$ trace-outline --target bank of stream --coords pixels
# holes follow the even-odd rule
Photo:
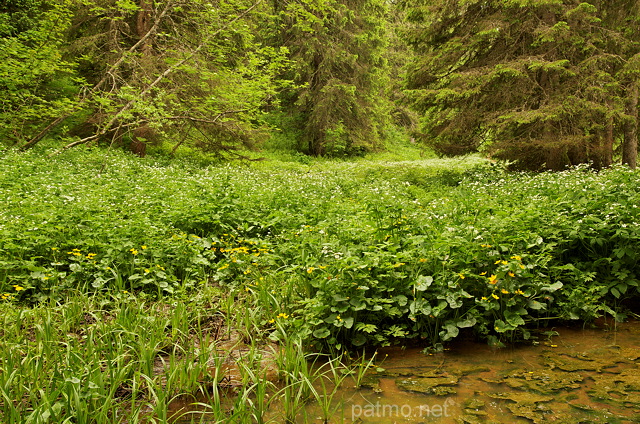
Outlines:
[[[355,388],[353,382],[346,379],[334,396],[334,411],[328,423],[376,423],[380,424],[413,423],[640,423],[640,321],[616,324],[609,322],[592,329],[572,328],[556,328],[541,338],[538,344],[494,348],[482,343],[462,341],[451,344],[446,352],[428,354],[417,348],[385,348],[378,351],[376,364],[366,375],[360,388]],[[319,403],[310,402],[296,423],[323,423],[324,419]],[[271,415],[273,422],[281,422],[276,406]],[[176,404],[184,413],[186,404]]]

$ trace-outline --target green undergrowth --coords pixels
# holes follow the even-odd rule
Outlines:
[[[625,306],[638,297],[637,261],[640,250],[638,174],[622,167],[595,173],[583,167],[560,173],[507,174],[497,165],[475,157],[464,160],[425,159],[418,161],[319,161],[310,163],[263,161],[246,164],[202,167],[188,161],[140,160],[119,152],[85,149],[48,159],[36,154],[6,154],[0,166],[0,266],[0,295],[4,304],[29,305],[63,301],[69,292],[111,296],[125,292],[157,297],[193,295],[213,284],[240,293],[238,303],[255,311],[253,318],[264,334],[278,340],[285,331],[317,349],[338,350],[349,346],[385,345],[414,338],[436,347],[458,336],[464,330],[492,343],[529,339],[531,330],[550,320],[588,321],[605,314],[624,320]]]
[[[5,154],[0,163],[0,336],[0,419],[8,423],[55,423],[169,422],[172,401],[188,398],[202,409],[190,412],[194,422],[277,422],[298,417],[308,399],[315,399],[327,418],[332,412],[331,396],[347,374],[358,381],[373,361],[350,362],[346,356],[333,356],[319,368],[307,364],[317,354],[412,342],[434,349],[465,333],[497,345],[535,338],[533,329],[561,321],[584,323],[606,314],[622,321],[639,296],[637,266],[640,249],[638,173],[620,167],[596,173],[584,167],[560,173],[508,174],[500,166],[473,156],[462,160],[425,159],[410,161],[296,161],[270,160],[207,167],[193,160],[139,159],[117,151],[78,149],[50,159],[36,153]],[[230,333],[238,333],[247,355],[238,360],[241,383],[227,397],[222,389],[230,347],[217,348]],[[272,356],[279,370],[276,382],[266,379],[261,363],[265,346],[273,346]]]
[[[294,422],[297,418],[309,423],[304,408],[305,404],[316,401],[326,419],[335,411],[335,393],[345,379],[350,378],[350,384],[359,385],[362,377],[373,364],[373,360],[354,360],[344,354],[331,357],[306,351],[299,340],[288,338],[277,345],[266,345],[255,335],[256,327],[248,310],[236,311],[236,296],[211,286],[187,297],[175,296],[159,300],[141,293],[124,292],[111,295],[88,296],[82,293],[68,293],[62,303],[41,303],[29,308],[7,303],[0,304],[1,327],[0,362],[0,422],[8,424],[43,424],[74,423],[84,424],[227,423],[233,424]]]

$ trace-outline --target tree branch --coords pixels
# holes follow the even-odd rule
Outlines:
[[[100,89],[114,72],[119,68],[123,61],[144,44],[149,37],[154,34],[165,15],[173,4],[170,0],[155,21],[153,26],[146,33],[143,37],[123,54],[120,57],[105,73],[103,77],[89,92],[85,97],[81,98],[77,104],[68,112],[57,118],[48,125],[39,133],[19,148],[20,151],[24,151],[36,145],[48,132],[74,113],[90,99],[92,98],[96,91]]]
[[[187,56],[170,66],[163,72],[150,84],[141,92],[137,98],[133,98],[118,111],[107,124],[102,127],[95,135],[78,140],[65,146],[51,155],[57,154],[76,146],[87,142],[97,138],[108,132],[117,121],[121,115],[132,108],[139,100],[143,98],[164,79],[175,70],[194,57],[209,41],[217,36],[225,29],[245,16],[249,13],[263,1],[258,0],[251,6],[209,36],[199,44],[197,48],[187,54]]]

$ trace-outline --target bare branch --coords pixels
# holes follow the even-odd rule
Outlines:
[[[249,13],[263,1],[258,0],[251,6],[209,36],[199,44],[197,48],[190,52],[182,59],[170,66],[163,72],[150,84],[141,92],[137,98],[133,98],[118,111],[107,124],[104,125],[94,136],[85,138],[72,143],[64,147],[59,151],[52,153],[56,154],[75,146],[82,144],[101,136],[110,130],[120,117],[124,113],[131,109],[139,100],[143,98],[171,73],[178,68],[193,58],[210,40],[214,38],[231,25],[241,19]]]
[[[77,104],[67,113],[57,118],[48,125],[39,133],[19,148],[22,152],[36,145],[50,130],[54,128],[64,120],[80,109],[107,81],[121,65],[125,59],[138,49],[142,45],[146,42],[149,37],[155,33],[159,25],[172,5],[173,1],[169,1],[147,33],[125,53],[123,53],[120,57],[105,73],[103,77],[89,92],[85,97],[81,98]]]

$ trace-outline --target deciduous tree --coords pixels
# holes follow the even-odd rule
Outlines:
[[[285,84],[275,78],[286,64],[285,51],[259,44],[255,37],[258,31],[255,15],[262,5],[262,0],[236,0],[229,2],[162,0],[96,0],[75,3],[74,18],[67,35],[66,51],[70,59],[77,62],[78,73],[86,83],[76,100],[72,113],[58,117],[32,136],[22,147],[29,148],[67,118],[85,123],[76,129],[76,138],[63,147],[68,148],[95,140],[129,140],[133,151],[144,155],[145,144],[159,134],[175,141],[176,145],[189,144],[203,150],[223,154],[260,137],[262,107],[272,101],[278,85]]]
[[[32,134],[42,123],[66,112],[69,108],[75,93],[73,78],[73,63],[62,58],[61,50],[64,43],[64,32],[72,17],[69,9],[70,1],[30,0],[0,0],[0,134],[3,144],[17,144]]]

